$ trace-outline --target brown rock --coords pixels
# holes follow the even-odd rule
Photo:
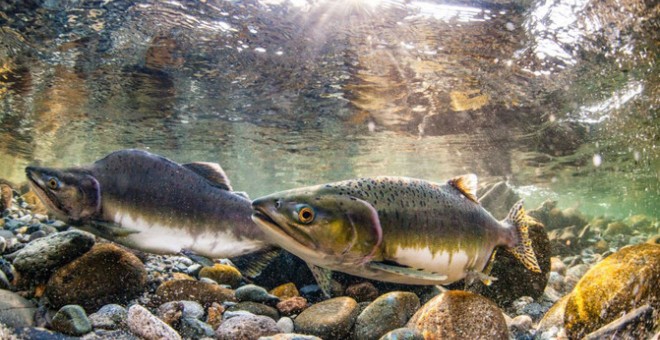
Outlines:
[[[300,295],[300,294],[296,287],[294,283],[289,282],[276,287],[272,289],[269,293],[278,297],[283,300],[293,297],[301,296]]]
[[[655,235],[649,238],[646,243],[651,244],[660,244],[660,233],[659,235]]]
[[[348,335],[355,322],[358,315],[359,309],[357,302],[353,299],[349,297],[338,297],[332,299],[326,300],[313,305],[302,312],[294,321],[295,328],[296,332],[318,336],[327,339],[341,339]]]
[[[358,302],[374,301],[379,295],[378,289],[370,282],[360,282],[362,283],[355,284],[348,286],[346,290],[345,295],[353,298]]]
[[[221,303],[225,301],[236,301],[233,290],[223,288],[216,284],[197,281],[183,280],[171,280],[163,283],[156,289],[156,295],[159,304],[171,301],[189,300],[198,302],[205,307],[211,306],[213,302]]]
[[[406,326],[420,331],[426,340],[435,339],[501,339],[505,340],[509,338],[508,328],[504,317],[500,309],[491,301],[479,295],[463,291],[448,291],[433,298],[414,314]]]
[[[609,246],[608,242],[603,239],[600,239],[599,241],[594,244],[594,251],[598,253],[603,253],[607,251],[609,251]]]
[[[12,202],[13,191],[11,187],[8,184],[0,183],[0,212],[1,212],[7,209],[11,208]]]
[[[59,269],[52,275],[47,284],[46,295],[54,309],[69,304],[79,304],[89,312],[93,312],[104,305],[112,303],[125,303],[134,298],[142,292],[146,284],[147,276],[143,263],[136,257],[113,244],[107,243],[96,245],[87,253]]]
[[[304,298],[299,296],[295,296],[279,302],[276,306],[277,310],[283,315],[288,316],[296,314],[300,314],[301,312],[307,308],[307,300]]]
[[[567,302],[564,319],[567,335],[571,338],[581,338],[618,318],[623,314],[631,311],[635,308],[647,303],[655,310],[660,310],[660,254],[660,245],[646,244],[640,244],[632,246],[628,246],[609,256],[593,267],[580,279]],[[654,327],[660,327],[660,320],[656,318]],[[640,337],[651,336],[640,334]]]
[[[217,327],[221,324],[223,319],[224,307],[220,304],[214,301],[207,309],[207,316],[206,323],[210,325],[213,329],[217,329]]]
[[[552,257],[551,260],[551,271],[554,271],[562,275],[566,275],[566,266],[563,262],[560,257]]]
[[[202,268],[199,274],[199,278],[205,277],[213,280],[220,284],[228,285],[234,288],[238,287],[242,279],[242,275],[237,269],[232,266],[224,264],[216,264],[212,267],[206,267]]]

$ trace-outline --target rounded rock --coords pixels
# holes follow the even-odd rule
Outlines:
[[[294,324],[292,319],[288,317],[282,317],[276,323],[279,330],[283,333],[293,333],[294,331]]]
[[[185,317],[181,319],[181,320],[178,328],[181,336],[185,339],[192,339],[213,338],[215,334],[213,328],[209,325],[196,318],[191,318]]]
[[[109,304],[102,307],[96,312],[88,316],[91,322],[94,329],[99,329],[114,330],[122,328],[126,325],[127,315],[127,310],[123,306],[116,304]]]
[[[509,336],[505,319],[502,312],[493,302],[482,296],[463,291],[448,291],[432,299],[416,312],[406,326],[418,330],[426,339],[437,338],[457,338],[474,339],[478,338],[501,339],[507,340]]]
[[[219,286],[220,285],[190,280],[173,280],[165,282],[158,287],[156,291],[156,297],[160,303],[163,303],[171,301],[190,300],[198,302],[206,308],[214,302],[236,301],[233,291]]]
[[[390,292],[379,297],[365,308],[358,316],[355,324],[354,331],[355,336],[360,339],[373,339],[378,338],[390,331],[399,328],[404,327],[413,314],[420,308],[420,300],[414,293],[408,292]]]
[[[596,330],[637,307],[647,303],[656,310],[660,310],[660,280],[660,245],[644,244],[625,247],[598,263],[585,274],[578,282],[566,304],[565,313],[565,326],[567,335],[571,338],[581,338],[591,332]],[[654,327],[660,326],[660,321],[656,319]],[[639,337],[651,336],[647,334]]]
[[[290,283],[283,284],[272,289],[269,293],[276,296],[282,300],[288,299],[288,298],[300,296],[300,294],[297,289],[294,283],[288,282]]]
[[[424,340],[424,336],[418,331],[413,329],[407,328],[398,328],[387,333],[378,339],[381,340]]]
[[[307,308],[307,300],[304,298],[299,296],[295,296],[279,302],[276,306],[277,310],[284,315],[289,316],[300,313]]]
[[[276,303],[280,300],[278,297],[270,294],[262,287],[251,284],[246,285],[236,289],[235,294],[236,298],[240,301],[248,301],[262,303]]]
[[[164,314],[173,309],[179,309],[181,312],[181,318],[193,318],[201,320],[205,314],[204,309],[202,305],[195,301],[188,301],[184,300],[182,301],[172,301],[162,304],[158,308],[158,315],[162,320]]]
[[[0,324],[3,324],[11,328],[30,327],[34,325],[34,316],[37,309],[32,303],[19,295],[13,292],[5,290],[0,290]]]
[[[129,308],[127,315],[127,323],[130,330],[135,334],[145,339],[150,340],[168,339],[177,340],[182,339],[177,332],[164,322],[152,314],[145,308],[139,305],[134,305]]]
[[[219,284],[223,284],[231,286],[232,288],[236,288],[240,283],[242,279],[241,273],[234,267],[229,265],[223,264],[214,264],[214,267],[204,267],[200,270],[199,275],[200,278],[208,278],[213,280]]]
[[[339,297],[326,300],[313,305],[305,310],[294,320],[295,330],[301,333],[314,335],[323,338],[342,338],[348,335],[356,320],[359,310],[357,302],[353,299],[349,297]]]
[[[248,340],[257,339],[260,337],[274,335],[279,333],[276,322],[272,319],[266,316],[250,315],[244,315],[231,318],[223,322],[216,330],[216,335],[219,340]]]
[[[78,336],[88,333],[92,330],[92,325],[83,308],[78,305],[66,305],[61,308],[53,317],[51,324],[52,329],[62,333]]]
[[[370,282],[363,282],[351,285],[346,288],[345,295],[354,298],[357,302],[361,302],[372,301],[377,298],[379,293],[377,288]]]
[[[86,254],[59,269],[52,275],[47,284],[46,294],[53,306],[61,306],[69,304],[77,304],[89,311],[93,311],[108,303],[124,303],[137,296],[142,292],[146,284],[147,276],[144,264],[133,254],[111,243],[97,244]]]
[[[76,230],[49,235],[30,242],[16,254],[13,264],[16,270],[28,277],[37,279],[46,278],[56,269],[70,262],[79,257],[91,249],[94,244],[94,236],[88,233]]]
[[[249,301],[245,302],[240,302],[235,305],[229,307],[225,310],[232,312],[239,311],[247,311],[253,314],[266,316],[271,318],[274,320],[279,320],[279,315],[278,311],[274,308],[263,304]]]

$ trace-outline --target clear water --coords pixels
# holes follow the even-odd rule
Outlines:
[[[660,28],[657,5],[642,1],[533,0],[527,1],[488,0],[472,2],[331,0],[193,1],[56,1],[0,2],[0,178],[23,183],[25,165],[68,166],[91,162],[118,148],[143,148],[179,161],[217,161],[225,168],[235,187],[255,197],[283,189],[361,176],[400,175],[439,181],[468,172],[476,173],[483,184],[508,179],[533,207],[547,199],[557,200],[562,207],[577,207],[587,214],[620,217],[638,214],[660,217],[660,148],[658,45]]]

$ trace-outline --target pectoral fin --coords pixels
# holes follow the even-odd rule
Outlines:
[[[417,269],[409,267],[397,265],[398,264],[387,264],[380,262],[371,262],[365,265],[370,269],[384,271],[390,273],[397,274],[414,278],[428,280],[439,281],[443,281],[447,279],[446,275],[425,271],[421,269]]]
[[[328,269],[313,265],[314,264],[307,263],[307,264],[316,280],[317,284],[327,298],[331,298],[331,283],[332,271]]]

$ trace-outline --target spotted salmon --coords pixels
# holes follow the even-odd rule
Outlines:
[[[252,217],[266,234],[266,238],[309,263],[321,287],[329,284],[329,269],[367,278],[403,284],[448,284],[462,279],[474,272],[486,282],[489,278],[483,271],[494,256],[495,247],[502,246],[508,250],[530,270],[540,272],[528,235],[528,224],[530,218],[525,215],[521,202],[516,203],[504,220],[498,221],[477,202],[476,195],[477,178],[472,174],[451,179],[445,185],[418,179],[395,177],[362,178],[280,192],[257,199],[252,203],[254,210]]]

